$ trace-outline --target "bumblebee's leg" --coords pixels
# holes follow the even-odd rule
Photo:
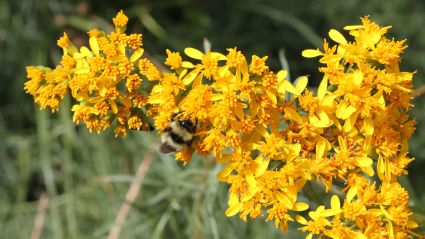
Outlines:
[[[183,110],[179,110],[178,112],[173,113],[171,117],[171,121],[174,121],[179,120],[179,119],[183,113],[184,112]]]
[[[179,113],[173,113],[171,116],[170,122],[171,121],[175,121],[178,114]]]

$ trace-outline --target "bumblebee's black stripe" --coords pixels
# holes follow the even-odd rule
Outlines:
[[[173,132],[170,132],[171,139],[176,143],[179,144],[184,144],[186,143],[183,138],[179,135]]]

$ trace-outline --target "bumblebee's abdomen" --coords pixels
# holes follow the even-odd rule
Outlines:
[[[172,152],[177,152],[181,150],[186,146],[187,146],[191,145],[193,138],[193,133],[191,128],[182,127],[178,122],[174,121],[173,120],[163,131],[162,140],[162,144],[160,148],[161,152],[165,153]]]

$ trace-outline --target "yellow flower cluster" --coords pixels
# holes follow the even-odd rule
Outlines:
[[[339,31],[331,30],[328,36],[338,44],[331,47],[325,40],[323,52],[316,50],[304,50],[303,57],[321,57],[319,62],[326,65],[319,69],[324,75],[316,97],[307,92],[299,98],[300,109],[308,115],[303,116],[298,112],[285,110],[290,126],[294,123],[296,128],[303,124],[309,124],[314,130],[316,150],[306,154],[315,159],[313,165],[312,175],[323,182],[327,189],[333,188],[334,181],[342,181],[348,191],[342,208],[337,196],[333,196],[330,210],[322,206],[309,213],[310,221],[298,215],[296,220],[305,226],[301,230],[310,232],[308,238],[315,234],[327,236],[331,238],[408,238],[412,228],[418,227],[411,219],[412,213],[407,205],[409,198],[408,194],[397,181],[397,177],[407,174],[406,167],[414,159],[407,156],[408,150],[407,142],[414,130],[415,121],[410,119],[406,112],[412,105],[412,81],[413,73],[399,71],[400,54],[406,47],[403,41],[388,40],[385,35],[389,27],[382,28],[367,18],[362,18],[362,25],[344,27],[355,40],[350,43]],[[311,141],[314,136],[310,136],[298,139]],[[287,136],[292,136],[294,132],[288,131]],[[317,129],[322,129],[318,134]],[[371,167],[376,163],[376,168]]]
[[[121,10],[113,20],[115,27],[115,31],[108,34],[97,29],[89,31],[89,43],[90,49],[84,46],[79,49],[71,43],[66,34],[58,40],[58,44],[63,50],[61,65],[53,70],[43,67],[27,67],[27,75],[30,80],[25,83],[25,90],[33,96],[42,109],[48,107],[54,111],[58,109],[61,100],[69,90],[77,103],[71,108],[74,113],[73,120],[77,123],[84,122],[89,130],[99,132],[114,125],[116,135],[126,136],[127,129],[146,130],[150,128],[146,115],[147,111],[146,106],[150,89],[153,83],[148,82],[160,79],[161,73],[148,58],[143,58],[142,34],[134,34],[126,35],[124,32],[128,19]]]
[[[79,51],[65,36],[57,42],[64,50],[64,55],[60,66],[53,70],[41,67],[27,67],[29,80],[25,85],[25,90],[34,96],[36,102],[43,108],[49,107],[56,111],[68,88],[78,103],[72,108],[76,123],[85,122],[89,130],[98,131],[108,128],[116,120],[115,135],[125,135],[128,128],[148,130],[150,121],[162,133],[176,114],[182,119],[190,119],[198,124],[193,143],[176,154],[176,159],[188,164],[194,151],[200,155],[213,155],[217,162],[225,164],[217,179],[230,185],[227,216],[238,215],[244,220],[265,216],[267,221],[274,220],[275,225],[285,231],[290,221],[297,221],[310,238],[316,235],[332,238],[408,238],[416,224],[411,218],[412,213],[407,205],[409,197],[396,178],[407,173],[406,167],[413,159],[408,157],[407,142],[414,130],[414,120],[410,120],[407,111],[411,106],[413,73],[399,71],[400,55],[405,48],[404,41],[395,41],[384,37],[389,27],[381,28],[367,18],[362,18],[362,25],[345,27],[354,40],[348,41],[339,31],[331,30],[328,35],[337,44],[332,46],[325,41],[323,50],[305,50],[302,54],[306,57],[321,57],[319,62],[325,65],[319,69],[324,75],[316,93],[307,89],[308,77],[299,77],[294,85],[285,79],[287,73],[282,70],[274,73],[266,64],[267,57],[252,56],[249,60],[236,48],[227,49],[227,54],[209,51],[205,53],[193,48],[185,48],[184,53],[191,61],[183,59],[180,53],[166,50],[167,58],[164,64],[170,67],[170,72],[161,72],[146,58],[141,58],[143,52],[140,34],[124,35],[124,30],[128,19],[121,11],[113,20],[117,30],[108,35],[96,29],[89,32],[91,49],[82,46]],[[333,194],[327,210],[323,204],[308,212],[309,220],[304,215],[311,205],[299,199],[307,184],[318,181],[323,183],[327,192],[339,191],[340,198]]]

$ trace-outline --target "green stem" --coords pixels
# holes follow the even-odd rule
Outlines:
[[[57,204],[55,202],[54,198],[57,194],[55,183],[54,175],[50,159],[50,146],[51,144],[49,134],[49,124],[48,113],[45,111],[41,111],[38,109],[35,110],[36,117],[37,133],[39,145],[42,170],[47,191],[50,199],[50,205],[51,223],[53,234],[53,238],[58,239],[63,238],[62,229],[62,225],[58,208]]]
[[[66,128],[62,136],[63,150],[64,185],[65,205],[67,224],[67,228],[70,238],[78,238],[77,233],[77,227],[76,218],[74,210],[74,193],[73,170],[72,151],[72,147],[71,142],[75,137],[73,129],[73,124],[71,120],[70,107],[70,97],[65,97],[62,103],[62,106],[60,112],[60,117],[61,125]]]

